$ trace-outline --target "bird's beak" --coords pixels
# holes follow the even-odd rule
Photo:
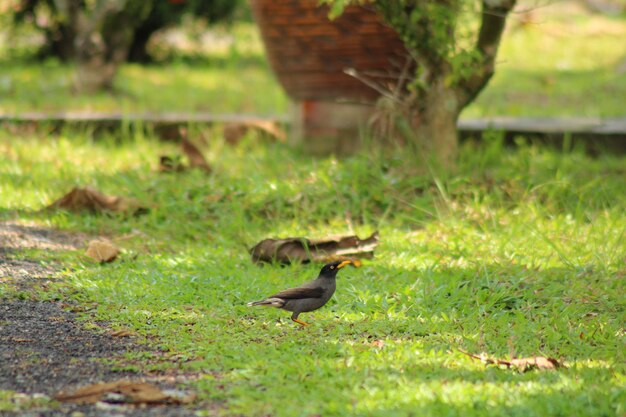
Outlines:
[[[357,260],[344,260],[346,261],[342,261],[337,267],[337,269],[340,269],[346,266],[347,265],[352,264],[356,267],[360,267],[361,266],[361,262]]]

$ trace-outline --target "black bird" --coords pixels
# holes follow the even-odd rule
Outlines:
[[[359,267],[360,261],[343,260],[325,264],[321,270],[317,279],[306,283],[298,287],[285,290],[262,300],[248,303],[247,306],[264,306],[280,308],[292,312],[291,320],[304,326],[309,325],[298,319],[299,313],[314,311],[325,305],[330,299],[334,293],[336,288],[336,276],[338,271],[345,266],[351,264]]]

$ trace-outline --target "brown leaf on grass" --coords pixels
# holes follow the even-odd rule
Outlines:
[[[34,342],[34,339],[18,338],[13,337],[11,340],[16,343],[29,343]]]
[[[222,201],[225,197],[223,195],[217,194],[211,194],[213,195],[208,195],[204,197],[204,201],[208,203],[214,203]]]
[[[354,260],[354,258],[372,258],[379,239],[377,231],[364,240],[355,235],[345,236],[335,236],[317,239],[309,239],[301,237],[293,237],[281,239],[266,239],[260,242],[250,249],[253,262],[257,263],[266,262],[277,262],[286,263],[299,262],[303,263],[310,262],[331,262],[337,260]]]
[[[286,133],[280,126],[276,121],[266,120],[261,120],[257,121],[251,122],[249,124],[250,127],[258,130],[272,137],[280,142],[284,143],[286,141],[287,137]]]
[[[119,248],[118,248],[110,242],[105,240],[100,239],[89,242],[88,248],[85,254],[89,257],[101,263],[111,262],[116,259],[120,252]]]
[[[554,358],[542,357],[543,356],[534,357],[520,358],[508,360],[487,357],[483,355],[477,355],[466,352],[462,350],[458,349],[458,351],[474,359],[477,359],[488,365],[506,366],[508,368],[514,368],[521,372],[525,372],[536,369],[541,370],[553,370],[566,366]]]
[[[381,348],[385,346],[385,341],[380,339],[376,340],[375,340],[370,343],[372,347],[373,346],[376,347]]]
[[[194,168],[198,168],[210,173],[211,169],[208,163],[198,148],[190,141],[186,138],[182,138],[181,145],[183,151],[188,158],[190,167]]]
[[[102,383],[98,383],[77,389],[73,394],[60,393],[55,396],[55,399],[62,402],[68,402],[82,404],[92,404],[100,401],[113,400],[109,402],[121,402],[139,404],[180,404],[187,403],[193,400],[192,396],[185,396],[173,395],[163,391],[158,387],[152,384],[143,382],[136,382],[125,380],[114,381],[116,382]]]
[[[117,331],[113,331],[109,332],[109,335],[113,337],[120,337],[120,338],[124,337],[128,337],[135,336],[135,333],[132,332],[128,330],[119,330]]]
[[[245,135],[251,129],[256,130],[282,143],[286,142],[287,134],[279,125],[276,121],[266,120],[252,120],[242,122],[226,124],[223,129],[223,135],[226,142],[232,145],[237,144]]]
[[[46,208],[49,209],[55,209],[59,208],[77,212],[85,210],[93,212],[126,212],[136,214],[148,210],[144,207],[141,207],[137,200],[123,197],[106,195],[98,191],[91,187],[74,187],[72,190]]]
[[[524,358],[513,359],[509,361],[500,361],[500,364],[505,365],[511,367],[515,367],[524,372],[534,369],[546,369],[553,370],[559,368],[563,366],[560,362],[553,358],[543,357],[530,357]]]

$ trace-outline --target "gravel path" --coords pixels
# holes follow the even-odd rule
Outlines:
[[[127,352],[149,350],[150,346],[140,345],[128,337],[113,337],[105,332],[88,331],[81,322],[76,320],[76,314],[63,309],[61,303],[34,301],[28,295],[20,298],[19,294],[27,294],[35,288],[45,286],[46,282],[54,279],[55,265],[43,265],[35,260],[24,259],[20,252],[23,248],[37,248],[51,250],[81,249],[85,247],[86,236],[65,233],[34,226],[25,226],[14,223],[0,222],[0,390],[16,391],[14,402],[40,401],[45,404],[45,399],[63,391],[72,391],[77,388],[97,382],[110,382],[125,378],[150,382],[164,389],[175,388],[175,382],[185,381],[186,375],[167,378],[151,375],[114,371],[102,359],[115,359]],[[58,407],[42,406],[14,412],[0,411],[0,416],[69,416],[78,417],[101,416],[107,417],[122,416],[136,417],[149,416],[194,416],[196,411],[193,407],[173,406],[140,407],[99,402],[94,405],[62,404]],[[4,291],[2,287],[16,289],[18,296],[11,290],[6,292],[9,296],[2,298]]]

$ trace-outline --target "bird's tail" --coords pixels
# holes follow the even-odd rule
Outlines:
[[[276,307],[280,308],[281,307],[285,304],[285,301],[281,299],[277,298],[268,298],[263,300],[247,303],[248,308],[249,307],[256,306],[261,306]]]

